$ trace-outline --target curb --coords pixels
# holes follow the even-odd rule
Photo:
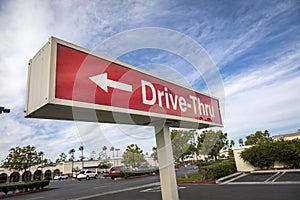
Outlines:
[[[282,172],[300,172],[300,169],[275,169],[277,170],[273,169],[275,170],[260,170],[250,171],[250,173],[267,173]]]
[[[128,179],[132,179],[141,178],[153,176],[157,176],[160,174],[148,174],[144,175],[138,176],[133,176],[126,178]],[[118,177],[113,180],[119,181],[117,180],[125,180],[127,179],[122,177]]]
[[[53,188],[46,188],[44,189],[38,190],[25,192],[21,192],[4,195],[0,195],[0,199],[10,198],[11,197],[22,196],[28,194],[42,192],[46,191],[53,190]]]
[[[215,181],[217,180],[211,180],[213,181],[198,182],[177,182],[177,185],[210,185],[218,183]]]

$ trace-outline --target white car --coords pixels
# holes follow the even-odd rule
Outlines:
[[[80,182],[82,179],[90,180],[88,179],[92,178],[96,179],[97,177],[97,173],[95,171],[88,170],[84,171],[79,172],[78,176],[77,174],[77,178]]]
[[[68,176],[63,174],[58,174],[54,176],[53,180],[67,180],[68,178]]]

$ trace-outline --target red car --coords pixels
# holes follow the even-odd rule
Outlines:
[[[109,176],[112,177],[110,178],[114,180],[115,178],[120,176],[119,173],[125,171],[126,167],[125,169],[125,166],[114,166],[116,167],[112,167],[109,172]]]

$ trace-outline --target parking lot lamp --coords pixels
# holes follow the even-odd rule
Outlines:
[[[5,113],[10,113],[10,109],[8,109],[4,107],[0,107],[0,114]]]

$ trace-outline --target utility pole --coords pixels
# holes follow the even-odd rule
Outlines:
[[[117,153],[117,167],[118,165],[118,151],[121,149],[117,148],[115,150]]]

